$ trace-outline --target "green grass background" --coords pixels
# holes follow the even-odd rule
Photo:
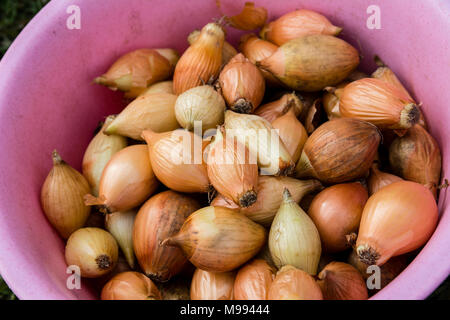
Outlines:
[[[29,21],[49,0],[0,0],[0,57],[2,57],[12,42],[15,38]],[[450,298],[450,281],[448,277],[447,279],[428,299],[449,300]],[[13,292],[8,287],[0,275],[0,300],[13,300],[17,299]]]

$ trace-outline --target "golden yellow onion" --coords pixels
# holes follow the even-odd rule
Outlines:
[[[55,228],[62,238],[66,239],[76,230],[83,227],[89,216],[90,208],[84,204],[83,197],[85,194],[90,192],[89,184],[83,175],[74,169],[61,159],[60,155],[55,150],[52,154],[53,163],[53,167],[46,178],[42,187],[40,197],[42,208],[51,225]]]
[[[220,273],[205,271],[206,270],[196,269],[192,279],[190,293],[190,300],[233,300],[233,286],[235,278],[235,272],[220,272]]]
[[[151,280],[141,273],[137,272],[124,272],[119,274],[118,274],[109,281],[104,287],[101,293],[101,300],[161,300],[161,296],[159,291],[155,284]]]
[[[224,41],[223,45],[222,54],[222,65],[226,65],[236,54],[238,54],[237,50],[228,42]],[[199,30],[195,30],[189,34],[188,39],[189,44],[191,45],[198,39],[200,35],[200,31]]]
[[[142,140],[141,133],[145,130],[151,130],[157,132],[164,132],[174,130],[180,128],[175,115],[175,104],[178,96],[167,93],[154,93],[141,96],[130,103],[109,125],[104,131],[105,134],[116,134],[126,136],[136,140]]]

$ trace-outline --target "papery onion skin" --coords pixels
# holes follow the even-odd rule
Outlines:
[[[222,54],[222,65],[226,65],[236,54],[238,54],[237,50],[228,42],[224,41],[223,45]],[[189,44],[191,45],[198,39],[200,35],[200,31],[198,30],[194,30],[189,34],[188,39]]]
[[[278,133],[282,142],[283,142],[291,156],[293,161],[297,162],[300,157],[304,145],[308,137],[306,130],[301,122],[296,118],[295,112],[292,107],[287,113],[273,121],[272,124],[273,128],[279,130]]]
[[[135,140],[143,140],[141,136],[142,131],[147,130],[151,130],[157,132],[164,132],[174,130],[180,128],[175,115],[175,105],[177,98],[174,94],[164,93],[153,93],[142,95],[134,100],[120,113],[108,127],[104,129],[105,134],[116,134],[129,137]]]
[[[323,107],[326,113],[329,120],[342,117],[341,116],[339,107],[340,103],[340,98],[342,94],[345,87],[348,83],[347,81],[344,81],[335,88],[329,88],[332,90],[327,90],[327,91],[323,96],[322,103],[323,101]]]
[[[103,133],[104,129],[109,126],[111,122],[115,119],[115,116],[108,116],[100,131],[97,134],[91,141],[85,151],[82,162],[82,170],[83,174],[89,183],[93,195],[98,197],[98,191],[102,173],[105,167],[113,155],[127,146],[127,138],[117,135],[107,135]]]
[[[182,251],[176,247],[161,246],[162,241],[178,232],[186,219],[190,214],[200,208],[199,202],[185,195],[168,190],[153,196],[140,208],[134,225],[133,236],[133,242],[137,259],[144,273],[151,278],[157,281],[167,281],[173,276],[179,273],[188,262]]]
[[[380,128],[397,129],[408,129],[419,121],[420,113],[419,109],[415,103],[399,89],[393,85],[378,79],[370,78],[365,78],[352,82],[345,87],[340,100],[339,110],[342,117],[356,118],[362,120],[372,123]]]
[[[123,149],[115,154],[108,163],[104,170],[101,178],[98,199],[90,195],[85,195],[85,203],[88,205],[97,205],[101,206],[101,211],[107,213],[119,211],[128,211],[138,206],[146,200],[156,189],[160,185],[154,173],[150,164],[148,147],[145,145],[133,145]]]
[[[368,293],[366,284],[359,271],[352,266],[348,264],[340,262],[331,262],[319,273],[317,282],[321,289],[325,300],[364,300],[368,299]]]
[[[384,172],[378,169],[378,165],[374,164],[371,168],[371,172],[368,181],[367,179],[368,185],[369,196],[370,195],[372,195],[382,188],[395,182],[402,181],[403,179],[399,177],[389,173]]]
[[[241,113],[252,113],[260,104],[264,96],[265,88],[265,80],[260,70],[241,53],[233,57],[223,69],[220,74],[218,79],[222,94],[231,110]]]
[[[227,272],[233,270],[246,262],[256,255],[266,241],[266,232],[263,227],[255,223],[240,213],[227,208],[210,206],[201,209],[195,212],[188,217],[177,235],[164,240],[163,245],[175,245],[181,247],[192,264],[203,270],[214,272]]]
[[[268,300],[323,300],[323,296],[320,288],[314,279],[307,273],[292,266],[283,266],[278,272],[269,290]]]
[[[42,208],[46,216],[50,223],[57,231],[63,239],[67,239],[76,230],[83,227],[89,216],[91,209],[83,203],[83,195],[90,192],[90,187],[88,182],[83,175],[63,161],[55,149],[52,154],[53,166],[45,180],[41,190],[40,198]]]
[[[325,189],[315,196],[309,208],[308,213],[317,228],[319,232],[323,250],[326,252],[339,252],[348,248],[346,236],[358,230],[363,210],[368,198],[368,192],[358,181],[352,183],[338,184]]]
[[[316,275],[321,253],[321,245],[319,233],[313,222],[309,217],[292,198],[288,189],[285,189],[283,193],[283,201],[278,211],[270,228],[268,243],[271,255],[274,262],[278,268],[287,265],[291,265],[304,271],[312,275]]]
[[[381,189],[369,198],[363,211],[358,237],[356,244],[356,250],[361,261],[369,265],[375,264],[381,266],[392,257],[412,251],[423,245],[430,238],[436,227],[438,218],[438,209],[432,193],[423,185],[409,181],[401,181],[389,185]]]
[[[259,176],[257,190],[259,196],[254,204],[246,208],[240,208],[240,212],[244,214],[253,221],[263,225],[269,227],[273,220],[283,200],[283,192],[285,188],[289,189],[292,197],[297,203],[308,193],[320,190],[323,188],[322,184],[317,180],[300,180],[288,177]],[[211,202],[211,206],[220,206],[232,209],[239,210],[239,207],[231,200],[220,194]]]
[[[258,183],[258,167],[255,161],[251,164],[248,148],[244,145],[234,139],[228,139],[225,133],[224,127],[220,127],[217,131],[214,141],[210,145],[207,163],[208,173],[208,177],[216,191],[231,199],[241,207],[247,208],[257,201],[257,194],[256,190]]]
[[[149,130],[145,130],[142,135],[149,147],[150,162],[155,174],[160,181],[169,188],[175,191],[190,193],[206,193],[210,191],[210,184],[207,172],[207,166],[203,159],[203,152],[209,143],[191,132],[184,130],[179,130],[158,134]]]
[[[105,74],[95,79],[95,82],[107,86],[111,89],[125,91],[128,98],[135,98],[144,91],[151,84],[164,80],[170,77],[174,71],[174,67],[178,59],[178,53],[172,49],[139,49],[134,51],[127,53],[119,58],[109,69]]]
[[[75,265],[79,267],[81,272],[81,277],[90,278],[96,278],[106,274],[112,271],[117,263],[118,255],[118,246],[113,236],[107,231],[97,228],[81,228],[71,234],[66,244],[65,253],[65,259],[68,266]]]
[[[250,152],[250,155],[257,158],[258,165],[263,175],[268,175],[285,176],[292,173],[295,164],[286,148],[271,124],[263,118],[255,115],[243,114],[236,113],[228,109],[225,114],[225,127],[228,137],[233,138],[246,145]]]
[[[255,259],[240,268],[236,276],[234,284],[234,298],[237,300],[267,300],[269,288],[275,277],[276,269],[268,264],[265,260]]]
[[[257,64],[261,68],[271,73],[278,79],[291,89],[302,91],[311,92],[319,91],[328,86],[335,86],[344,80],[359,64],[359,56],[357,50],[345,41],[328,35],[311,35],[291,40],[280,46],[274,54]]]
[[[283,95],[280,99],[268,103],[261,106],[255,110],[254,114],[259,116],[267,120],[268,122],[273,123],[277,118],[282,116],[292,108],[293,108],[295,115],[298,116],[304,111],[305,107],[302,101],[298,97],[295,93],[289,93]]]
[[[234,300],[233,289],[235,278],[235,272],[221,272],[219,273],[211,272],[199,269],[196,269],[192,279],[190,293],[190,300]]]
[[[105,215],[105,227],[113,236],[116,240],[126,258],[127,261],[132,269],[134,269],[135,263],[135,256],[133,246],[133,238],[132,240],[133,229],[136,213],[135,211],[129,211],[127,212],[116,212],[109,214]]]
[[[137,272],[124,272],[119,274],[118,274],[109,281],[104,287],[101,293],[101,300],[161,300],[161,296],[159,291],[155,284],[151,280],[141,273]]]
[[[300,159],[297,164],[296,169],[296,174],[297,178],[316,178],[326,183],[340,183],[360,178],[367,173],[376,155],[377,149],[381,139],[381,135],[378,129],[370,123],[355,119],[349,118],[341,118],[326,122],[314,131],[305,143]]]
[[[262,38],[272,42],[280,46],[289,41],[304,36],[316,34],[337,35],[342,31],[342,28],[334,26],[326,17],[316,12],[309,10],[303,9],[301,10],[296,10],[288,13],[273,21],[264,27],[260,34]]]
[[[420,125],[416,125],[409,129],[404,136],[396,138],[391,144],[389,151],[389,161],[394,173],[404,178],[427,186],[431,191],[436,199],[437,195],[437,187],[439,184],[441,172],[442,160],[439,146],[434,138]]]
[[[199,37],[182,55],[175,68],[173,80],[174,88],[174,92],[177,96],[189,89],[200,85],[207,82],[212,78],[218,77],[222,62],[222,53],[225,34],[223,28],[219,25],[215,23],[209,23],[202,29]]]

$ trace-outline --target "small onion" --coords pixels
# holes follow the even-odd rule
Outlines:
[[[241,53],[231,59],[221,72],[218,81],[222,94],[231,110],[241,113],[252,113],[260,104],[264,96],[265,88],[265,82],[260,70]]]
[[[138,272],[123,272],[113,277],[104,287],[101,293],[101,300],[161,300],[161,296],[159,291],[155,284],[148,278],[144,275]]]
[[[323,296],[320,288],[312,276],[305,272],[292,266],[287,265],[283,267],[278,271],[274,280],[269,289],[268,300],[323,300]]]
[[[191,193],[200,192],[205,193],[210,191],[210,184],[207,172],[207,168],[206,164],[203,160],[203,152],[209,142],[204,141],[199,137],[191,132],[184,130],[177,130],[159,134],[149,130],[145,130],[142,135],[148,145],[151,165],[157,178],[165,185],[169,188],[175,191]]]
[[[163,241],[163,245],[179,246],[183,251],[192,264],[201,269],[213,272],[228,272],[240,266],[257,254],[264,244],[266,240],[266,232],[264,228],[250,220],[242,214],[226,208],[209,206],[196,211],[187,218],[180,230],[179,233]]]
[[[92,278],[96,278],[106,274],[112,271],[117,263],[118,255],[118,246],[113,236],[107,231],[97,228],[81,228],[71,234],[67,242],[65,250],[65,259],[68,266],[74,265],[79,267],[81,272],[81,277]]]
[[[277,118],[282,116],[292,108],[294,112],[296,117],[300,115],[304,110],[305,106],[301,99],[294,93],[288,93],[283,95],[280,99],[268,103],[261,106],[255,110],[254,114],[259,116],[267,120],[268,122],[273,123]]]
[[[144,273],[151,278],[157,281],[167,281],[182,270],[186,264],[187,260],[182,251],[176,247],[161,246],[161,242],[168,237],[172,236],[178,232],[186,219],[190,214],[200,208],[200,205],[193,199],[185,195],[170,190],[159,193],[150,198],[140,209],[136,217],[132,238],[137,259]]]
[[[238,54],[237,50],[228,42],[224,41],[223,45],[222,54],[222,65],[226,65],[236,54]],[[199,30],[195,30],[189,34],[188,39],[187,39],[189,44],[191,45],[198,39],[200,35],[200,31]]]
[[[191,300],[233,300],[233,287],[235,279],[235,272],[223,272],[219,273],[211,272],[199,269],[196,269],[192,279],[190,292],[190,296]]]
[[[101,206],[101,211],[107,213],[122,211],[128,211],[140,205],[155,191],[159,184],[151,167],[148,152],[148,147],[145,145],[133,145],[123,149],[115,154],[108,163],[104,170],[100,181],[99,194],[97,198],[89,194],[85,195],[85,205],[96,205]]]
[[[234,298],[237,300],[267,300],[269,289],[275,277],[276,269],[268,264],[266,261],[260,259],[256,259],[243,266],[237,273],[234,284]]]
[[[391,144],[389,151],[389,161],[394,172],[401,177],[427,186],[432,192],[435,197],[437,196],[437,187],[439,184],[441,172],[442,160],[439,146],[434,138],[420,125],[416,125],[410,128],[404,136],[396,138]]]
[[[209,129],[216,128],[217,125],[223,124],[224,118],[224,114],[226,107],[225,102],[221,95],[214,90],[212,86],[205,85],[201,86],[195,87],[186,91],[179,96],[178,97],[175,104],[175,115],[178,122],[182,127],[188,130],[193,130],[195,121],[200,121],[202,132]]]
[[[337,252],[342,251],[348,248],[346,236],[358,230],[359,225],[364,207],[368,198],[368,192],[359,182],[338,184],[325,189],[315,196],[309,208],[308,213],[310,217],[316,226],[319,232],[323,250],[327,252]]]
[[[374,164],[371,168],[371,172],[368,181],[368,187],[369,195],[371,195],[375,193],[382,188],[395,182],[402,181],[403,179],[397,176],[382,171],[378,169],[378,165]]]
[[[321,289],[325,300],[366,300],[368,297],[368,293],[365,281],[364,280],[358,270],[348,264],[340,262],[331,262],[319,273],[317,282]]]
[[[363,212],[356,244],[356,250],[361,261],[369,265],[377,264],[381,266],[392,257],[412,251],[423,245],[431,236],[437,224],[438,216],[438,209],[432,193],[423,185],[409,181],[400,181],[389,185],[383,188],[370,197],[365,206]]]

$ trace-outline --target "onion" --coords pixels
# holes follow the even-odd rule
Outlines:
[[[101,206],[101,211],[107,213],[122,211],[120,212],[128,211],[140,205],[155,191],[159,184],[154,174],[149,160],[148,149],[146,145],[133,145],[123,149],[115,154],[108,163],[103,172],[100,182],[99,193],[99,197],[96,198],[88,194],[85,197],[85,205],[97,205]]]
[[[325,300],[364,300],[368,298],[368,293],[365,281],[364,280],[358,270],[348,264],[340,262],[331,262],[319,273],[317,282],[321,289]]]
[[[316,34],[337,35],[342,31],[342,28],[334,26],[326,17],[314,11],[302,9],[303,10],[296,10],[288,13],[273,21],[263,28],[260,33],[261,37],[278,45],[281,45],[291,40],[304,36]]]
[[[294,93],[286,93],[279,99],[261,106],[255,110],[254,114],[259,116],[267,120],[268,122],[273,123],[274,120],[283,115],[292,108],[294,109],[295,116],[299,116],[303,112],[305,108],[304,104],[300,98]]]
[[[260,259],[256,259],[243,266],[237,273],[234,284],[234,298],[237,300],[267,300],[269,289],[275,277],[276,270],[265,261]]]
[[[209,206],[196,211],[187,218],[180,230],[179,233],[163,241],[163,245],[179,246],[191,262],[198,268],[213,272],[228,272],[240,266],[257,254],[264,244],[266,239],[266,230],[261,226],[253,222],[242,214],[226,208]]]
[[[377,79],[369,78],[365,78],[353,82],[345,86],[344,90],[340,99],[340,113],[342,117],[349,117],[367,121],[381,128],[398,129],[407,129],[414,125],[419,119],[419,110],[413,101],[395,86]]]
[[[254,164],[247,160],[249,157],[249,152],[246,146],[233,139],[228,139],[226,135],[224,138],[225,131],[222,126],[217,132],[213,142],[210,145],[207,164],[208,172],[208,176],[214,188],[223,195],[231,199],[241,207],[250,207],[257,199],[256,188],[258,183],[258,167],[255,160]]]
[[[157,281],[167,281],[173,276],[177,274],[185,267],[187,260],[183,253],[179,248],[173,247],[162,246],[161,242],[179,231],[185,220],[190,214],[200,208],[198,202],[185,195],[168,190],[160,193],[150,198],[140,209],[136,217],[133,233],[133,243],[137,259],[144,273],[151,278]]]
[[[320,288],[314,279],[307,273],[292,266],[283,266],[278,272],[269,290],[268,300],[323,300],[323,296]]]
[[[339,184],[327,188],[316,195],[309,208],[308,213],[317,228],[319,232],[323,250],[327,252],[337,252],[342,251],[348,248],[346,237],[347,235],[357,231],[359,226],[363,209],[368,198],[367,190],[358,182],[353,183]]]
[[[144,275],[138,272],[123,272],[112,278],[104,287],[101,293],[101,300],[161,300],[160,292],[154,283]]]
[[[206,192],[210,191],[210,185],[207,172],[207,167],[203,160],[203,152],[207,145],[201,138],[191,132],[183,130],[179,130],[158,134],[149,130],[145,130],[142,135],[149,147],[150,162],[157,178],[166,186],[175,191],[191,193],[198,192]]]
[[[441,172],[441,155],[439,147],[435,139],[420,125],[416,125],[409,129],[404,136],[396,138],[391,144],[389,151],[389,161],[394,172],[405,179],[426,185],[432,192],[435,197],[437,196],[437,187],[439,184]]]
[[[241,113],[252,113],[260,104],[264,96],[265,88],[265,81],[263,76],[259,69],[252,63],[241,53],[233,57],[223,69],[219,76],[218,83],[227,104],[231,110]]]
[[[431,236],[436,226],[438,218],[438,209],[432,193],[424,185],[409,181],[401,181],[389,185],[383,188],[370,197],[363,211],[359,232],[356,244],[356,250],[361,261],[369,265],[382,265],[392,257],[412,251],[423,245]]]
[[[216,273],[203,270],[197,269],[194,274],[192,280],[190,292],[190,296],[191,300],[233,300],[233,288],[235,277],[235,272],[230,272]]]
[[[226,65],[236,54],[238,54],[237,50],[228,42],[224,41],[223,45],[222,54],[222,65]],[[191,46],[199,37],[201,32],[198,30],[193,30],[189,35],[187,40]]]
[[[370,123],[355,119],[343,118],[326,122],[314,131],[305,143],[302,153],[296,167],[296,176],[299,178],[315,178],[327,183],[338,183],[352,180],[360,178],[366,174],[370,167],[374,159],[381,139],[381,135],[376,127]]]
[[[267,10],[263,7],[255,7],[253,2],[245,2],[244,7],[241,12],[237,15],[230,17],[225,18],[228,23],[233,27],[242,30],[253,30],[262,27],[265,23],[267,19]]]
[[[176,65],[173,78],[174,92],[177,96],[187,90],[200,85],[210,80],[210,78],[215,78],[219,73],[222,62],[222,52],[225,34],[222,27],[216,23],[209,23],[202,29],[198,39],[185,51]]]
[[[382,188],[395,182],[402,181],[403,179],[395,175],[380,171],[377,164],[374,164],[371,168],[371,172],[368,181],[368,185],[369,195],[371,195],[375,193]]]

